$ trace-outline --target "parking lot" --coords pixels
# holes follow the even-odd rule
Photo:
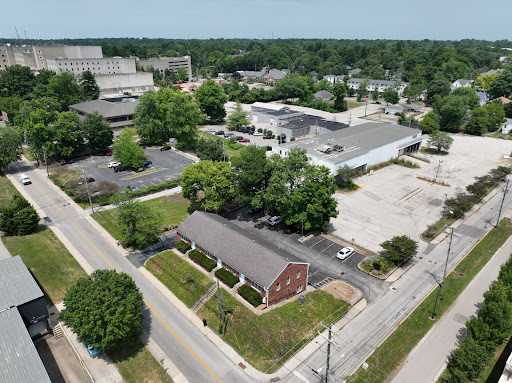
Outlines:
[[[333,280],[343,280],[360,289],[368,300],[375,301],[386,292],[388,283],[377,279],[368,275],[357,268],[358,263],[365,257],[357,252],[345,260],[336,259],[337,252],[344,246],[325,237],[318,233],[305,233],[307,240],[303,242],[298,241],[303,236],[300,232],[289,234],[284,233],[284,226],[283,222],[276,227],[269,227],[266,222],[269,216],[261,214],[251,215],[247,213],[247,207],[231,213],[226,217],[245,229],[288,251],[306,262],[310,263],[309,278],[309,283],[317,288]]]
[[[142,172],[124,171],[116,173],[113,169],[107,167],[108,163],[116,160],[111,156],[92,156],[77,160],[74,164],[67,165],[70,169],[79,170],[85,170],[87,177],[93,177],[97,183],[104,180],[114,182],[123,188],[129,185],[141,189],[179,177],[185,167],[193,163],[194,160],[179,153],[171,150],[161,152],[159,148],[146,148],[145,153],[152,164]]]

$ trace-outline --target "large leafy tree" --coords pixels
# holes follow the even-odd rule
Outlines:
[[[357,98],[356,96],[357,101],[361,101],[364,96],[368,93],[368,88],[367,90],[368,84],[368,80],[366,79],[360,83],[358,88],[356,92]]]
[[[61,111],[67,111],[70,105],[78,103],[83,100],[83,95],[82,91],[75,78],[70,73],[64,72],[64,73],[54,76],[49,80],[48,87],[48,95],[56,99],[59,103]]]
[[[238,154],[231,159],[238,195],[243,200],[250,200],[259,192],[266,188],[271,172],[271,165],[266,155],[266,148],[249,145],[241,150]]]
[[[453,132],[457,132],[461,127],[464,123],[468,114],[468,105],[465,99],[462,97],[449,96],[443,99],[443,104],[440,110],[440,122],[441,126],[445,129]]]
[[[0,97],[0,111],[4,111],[8,115],[9,123],[11,124],[15,123],[17,117],[20,109],[24,102],[22,98],[18,97]]]
[[[221,207],[232,200],[235,195],[233,174],[230,165],[225,162],[214,162],[208,160],[190,165],[184,169],[181,178],[181,184],[183,197],[187,198],[193,203],[198,203],[201,209],[205,211],[219,211]]]
[[[75,333],[79,335],[82,342],[106,351],[120,351],[140,341],[139,337],[142,333],[142,319],[143,297],[133,279],[127,273],[118,273],[113,270],[97,270],[89,276],[81,278],[72,286],[68,290],[64,298],[65,309],[60,313],[60,319]]]
[[[5,169],[12,163],[19,160],[21,157],[21,151],[22,135],[21,131],[17,128],[12,126],[8,126],[0,131],[0,169]]]
[[[1,230],[11,235],[19,236],[34,233],[37,229],[40,218],[35,209],[25,198],[15,195],[6,207],[1,210],[0,219],[0,230]]]
[[[178,80],[183,82],[188,81],[188,73],[186,69],[184,68],[180,68],[177,70],[177,74]]]
[[[464,99],[469,109],[473,109],[479,106],[480,99],[479,98],[476,94],[476,90],[474,88],[464,87],[460,87],[462,88],[457,88],[453,90],[450,96],[453,97],[459,97]]]
[[[491,87],[492,82],[501,74],[497,73],[494,73],[492,74],[482,75],[477,77],[475,82],[476,86],[486,92],[489,92]]]
[[[430,104],[433,104],[436,96],[443,97],[447,96],[451,90],[451,85],[449,81],[443,78],[437,78],[431,82],[428,86],[427,91],[427,99]]]
[[[280,99],[295,98],[303,98],[307,91],[305,82],[302,77],[295,73],[291,73],[286,76],[281,80],[277,82],[275,87],[275,91],[277,95]]]
[[[512,93],[512,69],[507,69],[496,78],[491,83],[489,92],[491,99],[502,97],[509,97]]]
[[[335,109],[340,112],[346,111],[348,109],[347,104],[347,103],[344,99],[347,94],[347,86],[343,83],[338,82],[332,86],[332,90],[334,97],[335,95],[334,105],[334,109]]]
[[[78,115],[74,112],[61,112],[58,116],[54,124],[49,128],[54,139],[54,144],[53,148],[56,154],[65,157],[70,157],[77,154],[83,146],[84,141],[82,133],[80,129],[80,120]]]
[[[505,110],[501,100],[498,99],[483,106],[488,111],[489,121],[489,125],[488,129],[492,132],[500,128],[501,124],[506,121],[505,118]]]
[[[28,67],[18,65],[14,65],[6,68],[0,71],[0,96],[5,97],[13,97],[28,98],[36,84],[36,78],[31,72],[30,68]]]
[[[427,142],[427,146],[432,147],[436,147],[438,152],[444,151],[448,151],[451,146],[453,142],[453,138],[449,136],[446,132],[436,131],[434,131],[430,136],[428,141]]]
[[[202,114],[196,101],[192,96],[178,91],[174,89],[161,89],[156,92],[149,91],[139,98],[140,102],[135,111],[134,116],[134,124],[139,135],[145,142],[157,144],[168,141],[171,138],[177,138],[180,144],[188,145],[192,145],[196,138],[197,124],[204,120],[204,115]]]
[[[89,71],[84,71],[81,76],[81,81],[80,86],[82,90],[83,96],[85,100],[94,100],[99,98],[100,92],[99,86],[97,84],[93,73]]]
[[[224,147],[224,142],[216,139],[212,139],[200,138],[197,143],[196,154],[201,160],[222,161],[226,161],[227,159]]]
[[[248,112],[244,111],[240,103],[238,102],[237,102],[233,110],[229,116],[228,117],[228,122],[227,126],[232,130],[242,126],[247,126],[250,122],[247,118]]]
[[[125,166],[130,168],[137,169],[143,168],[144,164],[146,161],[146,156],[143,148],[137,145],[138,138],[137,133],[134,128],[125,128],[114,142],[113,149],[113,154],[115,158]]]
[[[87,115],[81,122],[81,128],[88,150],[95,150],[108,147],[112,144],[113,140],[113,132],[108,123],[104,121],[102,116],[98,112],[94,112]]]
[[[388,89],[385,89],[382,95],[382,96],[386,102],[392,104],[396,104],[399,102],[399,98],[398,94],[396,90],[391,88],[386,88]]]
[[[217,84],[214,80],[208,80],[199,87],[195,93],[195,98],[197,101],[202,112],[206,114],[211,119],[223,120],[226,115],[224,104],[228,101],[228,97],[225,93],[221,86]]]
[[[429,111],[424,117],[421,121],[420,124],[420,128],[424,134],[430,134],[440,129],[440,123],[439,125],[440,120],[439,115],[433,111]]]
[[[483,107],[478,107],[472,111],[472,115],[467,125],[466,124],[465,133],[473,135],[481,135],[485,134],[488,130],[489,124],[489,115],[487,109]]]
[[[151,206],[130,198],[124,194],[118,194],[112,198],[117,207],[116,220],[116,225],[120,233],[120,240],[123,245],[127,247],[131,247],[137,249],[142,249],[157,242],[157,236],[163,221],[161,213],[156,209]]]
[[[403,235],[401,236],[396,236],[391,239],[381,243],[382,248],[386,250],[385,255],[386,258],[395,265],[400,265],[405,263],[409,261],[416,255],[418,246],[416,241],[413,240],[407,236]]]

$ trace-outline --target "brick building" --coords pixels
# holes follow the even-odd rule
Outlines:
[[[305,290],[307,286],[309,265],[293,255],[258,236],[215,214],[196,211],[178,227],[177,234],[178,240],[187,241],[193,248],[202,252],[217,263],[217,267],[222,267],[239,277],[241,282],[251,286],[261,294],[267,307],[298,294]]]

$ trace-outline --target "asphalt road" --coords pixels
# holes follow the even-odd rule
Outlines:
[[[435,288],[443,273],[445,260],[448,249],[448,241],[444,240],[440,244],[430,248],[427,254],[420,254],[415,265],[398,280],[394,283],[385,295],[376,302],[372,303],[341,330],[332,337],[337,346],[331,348],[330,375],[329,382],[342,382],[363,363],[379,344],[383,342],[386,338],[421,300]],[[448,270],[452,270],[465,254],[469,252],[473,246],[496,222],[503,194],[499,192],[461,225],[456,229],[449,260]],[[318,374],[311,371],[320,369],[320,376],[325,371],[326,361],[325,344],[321,344],[319,349],[308,358],[291,374],[283,381],[288,382],[319,382]],[[504,203],[502,216],[509,215],[512,204],[512,193],[508,193]]]
[[[24,188],[51,220],[59,228],[91,266],[95,269],[109,269],[114,268],[121,272],[125,272],[132,276],[143,294],[146,304],[144,312],[144,326],[146,330],[168,357],[179,369],[189,382],[243,382],[252,381],[215,346],[144,277],[137,270],[119,251],[102,237],[88,222],[83,219],[82,215],[50,187],[47,179],[43,178],[33,167],[18,162],[9,168],[9,173],[25,173],[32,179],[32,185],[28,185]]]

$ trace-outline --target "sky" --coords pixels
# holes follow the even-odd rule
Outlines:
[[[230,38],[319,38],[352,39],[459,40],[468,38],[488,40],[512,39],[511,24],[512,0],[495,0],[491,2],[472,0],[366,0],[362,1],[332,0],[216,0],[169,1],[159,0],[19,0],[5,2],[2,6],[1,38],[16,38],[16,27],[21,38],[42,39],[120,37],[187,39]]]

